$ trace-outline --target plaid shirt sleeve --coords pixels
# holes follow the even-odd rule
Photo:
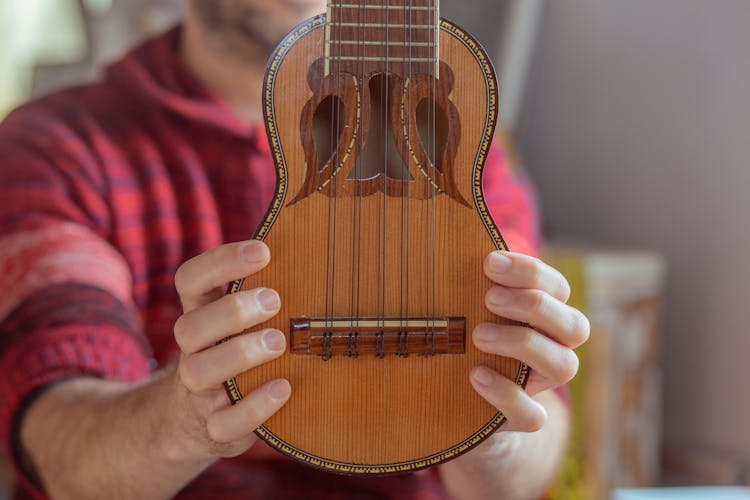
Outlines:
[[[130,294],[131,277],[127,263],[116,249],[106,241],[108,210],[104,200],[105,184],[96,174],[96,160],[88,155],[85,145],[74,134],[44,112],[26,108],[11,115],[0,127],[0,294],[0,441],[5,452],[17,461],[19,457],[14,443],[20,414],[32,396],[48,384],[69,377],[84,374],[133,382],[149,374],[147,345],[140,333],[139,319]]]

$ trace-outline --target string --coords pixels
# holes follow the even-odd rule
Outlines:
[[[350,326],[348,345],[348,356],[358,357],[358,333],[354,326],[355,318],[359,319],[359,250],[361,246],[361,234],[354,235],[359,232],[358,218],[359,200],[361,191],[360,180],[360,173],[362,150],[362,111],[359,112],[356,132],[357,146],[355,162],[355,178],[352,205],[352,248],[351,273]],[[358,80],[359,84],[358,89],[362,97],[364,81],[362,59],[362,22],[363,4],[358,2],[357,22],[358,26],[357,33],[357,72],[360,76]]]
[[[409,188],[408,184],[404,180],[410,170],[411,158],[409,151],[411,147],[411,128],[408,124],[405,128],[406,134],[404,151],[402,157],[404,160],[404,166],[402,169],[402,213],[404,212],[403,207],[406,202],[406,209],[405,218],[402,222],[402,244],[405,249],[405,258],[406,262],[405,267],[406,280],[405,293],[406,298],[405,311],[401,318],[406,318],[407,326],[409,315],[409,270],[410,264],[409,255],[410,215],[409,217],[410,201],[408,196]],[[409,15],[408,26],[408,64],[407,68],[406,81],[411,85],[412,67],[412,50],[413,30],[412,26],[413,18],[413,0],[409,0],[408,15]],[[412,104],[410,88],[404,85],[404,89],[409,89],[406,97],[408,101],[406,109],[409,114],[404,114],[402,119],[404,118],[408,120],[412,112]],[[405,345],[400,349],[402,356],[408,356],[409,350],[409,334],[408,327],[404,335],[404,341]],[[404,229],[406,234],[405,239],[403,235]],[[406,9],[406,0],[404,3]]]
[[[435,274],[435,244],[436,192],[435,188],[436,166],[437,161],[436,154],[435,117],[436,112],[435,108],[437,85],[435,66],[430,60],[428,75],[428,95],[430,104],[428,110],[428,155],[430,166],[430,183],[431,195],[428,199],[428,241],[427,249],[431,253],[428,257],[428,285],[427,289],[428,299],[428,314],[430,329],[430,345],[426,345],[426,352],[434,355],[434,344]],[[428,25],[432,26],[435,21],[436,0],[434,2],[428,1],[428,15],[432,18]],[[429,47],[434,48],[436,42],[434,29],[430,28],[428,39]],[[430,205],[433,210],[429,210]]]
[[[359,207],[357,231],[358,235],[358,241],[357,258],[358,262],[357,271],[357,304],[356,317],[360,319],[360,300],[361,254],[362,209],[361,208],[362,198],[361,185],[359,179],[357,182],[358,196],[356,200]],[[362,165],[362,153],[364,149],[364,142],[365,138],[363,132],[363,115],[360,113],[360,154],[358,155],[357,174],[357,179],[363,178]],[[360,44],[359,51],[359,62],[361,73],[361,91],[364,97],[365,87],[369,85],[369,82],[365,81],[364,47]],[[365,27],[366,17],[365,0],[360,5],[360,17],[361,21],[360,28],[360,41],[363,41],[365,37]]]
[[[430,232],[429,218],[430,208],[430,201],[429,185],[425,188],[426,206],[425,219],[424,223],[425,239],[425,287],[424,291],[425,297],[425,313],[427,320],[425,323],[424,354],[427,355],[428,340],[430,328],[429,326],[430,310],[430,296],[429,292],[430,286],[429,272],[430,268],[430,264],[429,260],[430,254],[429,250]],[[430,144],[431,136],[429,132],[429,114],[430,110],[428,106],[427,127],[428,125],[427,138],[427,142],[425,150],[426,156],[425,168],[428,175],[427,178],[428,183],[431,182],[430,159]],[[430,73],[428,68],[427,80],[426,84],[427,88],[427,97],[429,100],[431,82]],[[428,43],[430,38],[428,35]]]
[[[333,207],[333,226],[332,230],[333,250],[330,258],[331,280],[331,308],[329,317],[331,322],[328,328],[326,337],[328,341],[327,350],[324,341],[324,357],[330,358],[333,346],[333,324],[335,312],[335,282],[337,258],[336,260],[337,240],[336,236],[337,230],[337,218],[338,212],[337,208],[338,194],[338,173],[340,166],[340,141],[339,132],[341,128],[341,111],[342,107],[341,86],[342,40],[342,30],[343,18],[337,24],[336,48],[337,52],[335,78],[336,90],[332,97],[331,132],[332,148],[335,147],[332,157],[335,161],[331,167],[329,181],[332,187]],[[343,0],[340,0],[338,17],[343,17]],[[331,205],[329,199],[329,215]]]
[[[387,279],[387,204],[387,175],[388,153],[388,129],[389,93],[389,82],[390,78],[389,69],[390,15],[390,0],[386,0],[386,10],[385,32],[386,36],[385,45],[385,62],[384,85],[381,79],[381,91],[384,86],[384,95],[380,95],[383,103],[383,112],[381,116],[383,117],[383,163],[382,180],[383,184],[382,195],[382,255],[381,278],[382,284],[380,302],[380,315],[382,322],[381,329],[381,356],[384,355],[384,332],[385,310],[385,302]]]
[[[437,48],[439,32],[439,20],[438,16],[439,8],[439,0],[434,0],[432,12],[434,27],[430,30],[432,38],[432,51],[435,56],[434,64],[431,64],[432,68],[435,73],[434,84],[434,93],[432,101],[432,108],[433,108],[431,129],[433,136],[433,175],[437,176],[438,151],[436,126],[437,104],[438,66],[439,62],[437,58]],[[436,264],[436,221],[437,207],[433,210],[433,214],[432,269],[432,301],[433,309],[436,309],[436,278],[435,274]],[[435,355],[435,341],[434,320],[436,311],[433,311],[432,335],[431,336],[431,354]],[[433,204],[437,204],[437,187],[435,182],[432,182],[434,193],[433,200]]]
[[[327,231],[326,265],[325,312],[326,327],[324,333],[324,341],[323,356],[326,357],[326,334],[332,326],[328,322],[331,317],[330,307],[331,297],[331,285],[330,280],[331,272],[330,268],[331,264],[331,257],[332,205],[332,201],[329,196],[328,202]],[[331,100],[330,117],[331,116],[329,150],[333,154],[326,160],[329,170],[332,170],[334,155],[334,134],[333,130],[334,124],[333,120],[334,112],[334,96],[331,96]],[[326,41],[329,49],[326,55],[325,67],[329,69],[329,75],[324,75],[323,81],[327,82],[330,77],[330,64],[338,62],[333,57],[330,48],[334,41],[330,39]],[[333,23],[334,13],[336,6],[335,1],[332,1],[329,13],[331,17],[326,19],[326,23]]]

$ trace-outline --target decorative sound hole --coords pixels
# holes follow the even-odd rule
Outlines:
[[[312,128],[314,141],[317,148],[317,163],[318,171],[322,171],[327,163],[337,151],[342,129],[344,113],[344,107],[340,99],[336,96],[328,96],[319,104],[313,116],[313,124]]]
[[[389,96],[394,92],[391,91],[402,83],[397,79],[383,74],[376,74],[369,81],[371,116],[367,139],[359,159],[357,163],[350,173],[347,179],[356,180],[368,180],[384,174],[386,177],[400,181],[412,181],[413,179],[401,157],[408,158],[408,151],[400,151],[394,140],[394,132],[387,114],[395,104]]]
[[[302,111],[300,119],[300,137],[304,151],[305,179],[288,205],[293,205],[316,192],[328,196],[350,196],[365,197],[381,192],[386,195],[426,200],[444,194],[468,208],[469,203],[461,196],[454,177],[454,166],[461,135],[459,113],[450,98],[453,80],[451,68],[441,63],[440,77],[428,74],[411,74],[407,77],[391,72],[376,72],[364,74],[337,73],[325,74],[324,60],[320,59],[309,67],[308,83],[312,93]]]
[[[424,147],[426,153],[431,162],[440,173],[444,172],[442,162],[443,152],[447,143],[448,131],[448,121],[445,113],[439,105],[431,98],[424,98],[419,103],[416,110],[416,122],[421,141]]]

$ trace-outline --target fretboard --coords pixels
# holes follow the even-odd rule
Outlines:
[[[327,7],[326,38],[326,74],[339,71],[365,75],[373,71],[385,71],[403,76],[422,73],[436,74],[439,53],[438,34],[439,9],[437,0],[330,0]]]

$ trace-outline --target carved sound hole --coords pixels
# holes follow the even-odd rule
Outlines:
[[[448,123],[446,115],[443,109],[431,98],[425,98],[420,101],[417,107],[416,114],[416,120],[418,132],[426,153],[431,162],[439,172],[444,173],[443,160],[443,153],[447,143],[448,131]]]
[[[316,192],[331,196],[367,196],[380,192],[390,196],[404,196],[425,200],[444,193],[466,207],[471,206],[460,194],[453,175],[453,166],[461,134],[458,111],[450,99],[453,83],[452,70],[441,62],[439,77],[428,74],[412,74],[407,78],[393,73],[377,72],[364,76],[338,72],[325,75],[322,59],[310,66],[308,81],[312,95],[303,109],[300,120],[300,135],[305,157],[305,181],[289,204],[294,204]]]
[[[353,180],[368,180],[384,174],[388,178],[400,181],[413,181],[412,177],[402,158],[408,158],[408,152],[405,144],[403,147],[404,151],[400,151],[394,140],[394,133],[391,122],[388,118],[389,109],[394,106],[390,96],[394,87],[401,85],[400,80],[381,74],[376,74],[369,81],[371,115],[366,142],[359,159],[347,178]]]
[[[317,151],[317,166],[319,172],[323,170],[326,164],[333,156],[338,149],[339,139],[341,136],[341,128],[343,123],[344,111],[344,107],[338,97],[334,96],[327,96],[318,106],[313,117],[313,136]]]

